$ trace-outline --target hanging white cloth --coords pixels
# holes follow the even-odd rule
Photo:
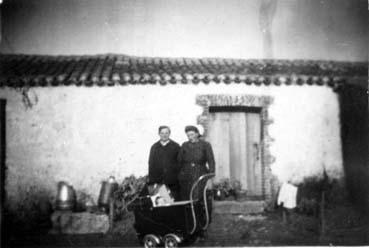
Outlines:
[[[286,208],[292,209],[296,207],[297,187],[289,183],[284,182],[281,187],[279,192],[277,204],[280,205],[283,203],[283,206]]]

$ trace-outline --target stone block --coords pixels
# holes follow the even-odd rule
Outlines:
[[[213,212],[219,214],[251,214],[262,213],[264,210],[265,206],[265,202],[263,201],[246,201],[242,202],[232,201],[214,201],[213,204]]]
[[[110,226],[109,220],[109,216],[105,214],[101,213],[77,212],[79,213],[64,211],[56,211],[51,215],[52,227],[51,233],[56,234],[60,233],[65,234],[76,234],[99,233],[108,233]]]

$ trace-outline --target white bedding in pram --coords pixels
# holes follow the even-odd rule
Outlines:
[[[154,207],[158,206],[171,205],[173,202],[174,204],[174,199],[171,195],[170,189],[165,185],[163,184],[155,184],[152,189],[149,190],[151,194],[151,196],[150,197]]]

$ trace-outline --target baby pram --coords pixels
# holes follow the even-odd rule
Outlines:
[[[201,176],[192,186],[189,199],[185,201],[177,201],[169,204],[154,206],[149,195],[143,196],[135,200],[129,209],[134,211],[135,221],[134,227],[139,240],[143,243],[145,247],[156,247],[164,244],[165,247],[176,247],[181,244],[189,244],[195,241],[198,236],[201,232],[206,230],[211,220],[211,209],[212,197],[207,188],[207,182],[210,178],[214,177],[214,173],[210,173]]]

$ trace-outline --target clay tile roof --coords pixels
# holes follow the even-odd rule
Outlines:
[[[94,86],[108,86],[134,84],[162,84],[211,83],[241,83],[261,85],[289,85],[293,84],[300,85],[326,85],[333,86],[342,82],[345,77],[366,77],[368,73],[367,63],[359,62],[308,61],[304,60],[253,60],[210,58],[160,58],[138,57],[111,54],[88,56],[53,56],[0,54],[0,86],[16,87],[33,86],[57,86],[61,85]]]

